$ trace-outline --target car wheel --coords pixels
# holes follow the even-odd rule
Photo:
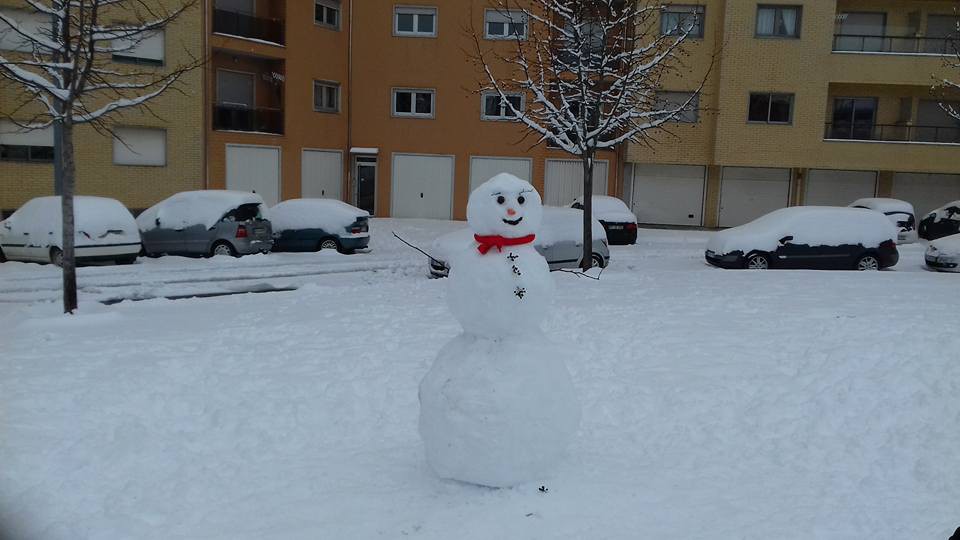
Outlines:
[[[224,241],[219,241],[214,244],[211,249],[211,256],[224,255],[235,257],[238,255],[232,245],[228,242]]]
[[[605,268],[605,262],[603,256],[598,253],[593,253],[591,257],[591,266],[594,267]]]
[[[328,239],[321,240],[318,246],[318,250],[332,249],[340,251],[340,246],[338,241],[332,238],[326,238]]]
[[[125,257],[123,258],[117,259],[115,262],[116,265],[130,265],[135,263],[137,257]]]
[[[0,249],[0,263],[7,262],[7,260],[3,251],[1,247]]]
[[[51,247],[49,255],[51,264],[59,267],[63,267],[63,253],[61,249],[57,247]]]
[[[855,269],[859,271],[876,270],[880,270],[880,263],[878,259],[875,255],[867,254],[860,257],[856,262]]]
[[[752,253],[747,258],[745,265],[745,269],[758,270],[765,270],[770,268],[770,260],[767,255],[760,253]]]

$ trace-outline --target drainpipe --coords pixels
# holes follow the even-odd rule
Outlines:
[[[203,173],[203,190],[209,189],[209,169],[208,154],[210,150],[208,146],[208,131],[211,121],[209,104],[212,100],[209,91],[209,71],[207,63],[210,61],[209,34],[212,30],[209,26],[208,13],[211,7],[210,1],[204,0],[201,4],[201,20],[202,34],[201,45],[205,61],[201,68],[201,123],[201,169]]]
[[[351,150],[352,146],[352,86],[353,63],[353,35],[352,31],[353,23],[353,0],[350,0],[348,4],[349,11],[347,32],[348,34],[348,67],[347,90],[347,109],[346,113],[347,131],[347,145],[345,155],[345,165],[347,166],[346,183],[347,189],[343,195],[346,195],[351,203],[355,202],[351,192],[353,182],[352,175],[353,171]]]

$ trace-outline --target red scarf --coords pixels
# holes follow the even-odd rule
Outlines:
[[[530,243],[534,241],[536,235],[532,234],[516,238],[509,238],[497,235],[483,236],[475,234],[474,237],[478,244],[477,248],[480,254],[485,254],[495,246],[500,252],[504,246],[515,246]]]

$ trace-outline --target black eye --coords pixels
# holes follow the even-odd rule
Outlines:
[[[525,201],[525,199],[522,195],[520,196],[519,196],[517,200],[520,205],[523,205]]]
[[[505,198],[505,197],[501,195],[502,196],[498,196],[497,199],[498,204],[504,204],[506,199]]]

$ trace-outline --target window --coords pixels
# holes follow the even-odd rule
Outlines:
[[[704,34],[704,6],[696,5],[673,5],[665,7],[661,15],[661,35],[678,35],[688,31],[687,38],[703,38]]]
[[[114,129],[113,152],[113,163],[119,165],[166,166],[166,131],[162,129],[136,128],[123,127]]]
[[[12,122],[4,120],[0,122],[0,160],[16,161],[53,162],[53,127],[30,130],[21,128]]]
[[[680,111],[674,121],[680,123],[697,123],[699,119],[699,95],[696,95],[692,92],[677,92],[665,91],[657,93],[656,108],[658,110],[674,111],[683,106],[689,100],[691,100],[686,110]]]
[[[508,102],[517,110],[523,111],[524,103],[523,95],[519,93],[506,95],[506,102],[502,100],[499,94],[495,93],[483,93],[482,97],[483,103],[483,108],[482,119],[487,120],[503,120],[516,118],[507,103]]]
[[[393,115],[398,116],[425,117],[434,117],[434,98],[435,92],[431,90],[401,89],[395,89],[393,92]]]
[[[255,79],[253,74],[247,73],[224,70],[217,70],[217,103],[222,106],[233,107],[250,108],[254,107],[255,101]]]
[[[488,39],[514,39],[518,37],[521,39],[526,39],[527,18],[523,12],[513,11],[502,11],[489,9],[485,11],[485,37]]]
[[[437,33],[436,25],[437,9],[430,7],[411,7],[397,6],[394,10],[394,35],[401,36],[428,37],[435,37]]]
[[[868,97],[870,98],[834,98],[831,132],[830,138],[839,139],[873,140],[873,136],[878,98]]]
[[[339,113],[339,98],[340,86],[338,83],[330,82],[314,81],[314,111]]]
[[[958,19],[956,15],[941,15],[929,14],[927,21],[926,38],[923,42],[923,52],[934,54],[955,54],[957,50],[956,44]]]
[[[112,47],[120,49],[112,54],[113,61],[117,62],[161,66],[164,62],[164,45],[165,41],[163,31],[157,31],[147,34],[143,34],[127,38],[112,40]]]
[[[3,8],[2,13],[17,22],[26,32],[48,37],[49,33],[40,30],[50,28],[50,17],[33,11]],[[16,32],[5,23],[0,23],[0,49],[26,52],[33,51],[33,42]]]
[[[340,0],[315,0],[315,23],[317,24],[331,27],[335,29],[339,29],[340,19]]]
[[[763,93],[750,93],[748,122],[756,122],[780,124],[788,124],[792,122],[792,116],[793,94]]]
[[[215,0],[215,9],[220,10],[229,11],[235,13],[239,13],[251,16],[255,16],[255,0]]]
[[[802,8],[798,6],[766,6],[760,5],[757,12],[756,35],[760,37],[777,37],[796,38],[800,37],[801,16]]]

